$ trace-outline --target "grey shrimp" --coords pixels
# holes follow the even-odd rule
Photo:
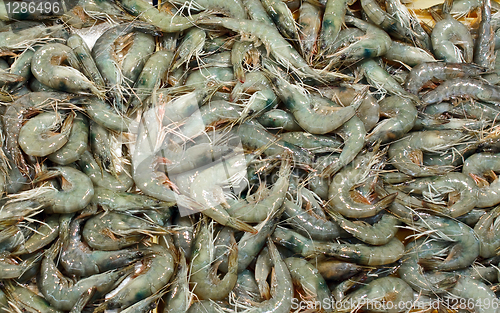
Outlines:
[[[448,14],[446,14],[445,18],[437,22],[433,29],[431,36],[432,47],[436,58],[447,62],[460,63],[463,61],[470,64],[473,60],[473,39],[468,28],[463,24],[452,17]],[[457,45],[463,46],[464,55],[457,49]]]
[[[452,200],[450,203],[444,206],[432,206],[433,209],[452,217],[457,217],[467,213],[476,207],[478,190],[476,185],[473,179],[462,173],[451,172],[440,176],[420,178],[400,184],[395,187],[406,193],[422,194],[431,203],[437,199],[447,194],[451,194]]]
[[[412,129],[417,119],[417,110],[415,107],[414,102],[407,98],[396,96],[385,97],[379,104],[380,106],[380,112],[382,116],[387,117],[387,119],[381,121],[365,138],[366,142],[370,145],[374,145],[378,140],[382,144],[397,140],[401,138]]]
[[[230,253],[228,263],[228,271],[222,280],[219,279],[213,275],[214,271],[210,265],[212,261],[210,257],[213,247],[210,243],[212,239],[207,223],[202,223],[195,240],[192,258],[190,281],[196,284],[193,292],[201,299],[207,299],[220,300],[225,298],[234,287],[237,281],[238,261],[238,249],[234,237],[231,238]]]
[[[442,271],[431,271],[425,272],[419,262],[422,259],[429,258],[445,249],[448,244],[445,242],[433,241],[426,238],[421,238],[410,242],[406,246],[405,256],[402,259],[402,263],[398,271],[399,277],[412,287],[414,290],[423,294],[442,294],[452,287],[456,282],[458,276],[454,273]]]
[[[85,219],[75,219],[70,223],[69,227],[61,237],[64,238],[60,259],[62,266],[68,274],[80,277],[85,277],[115,269],[131,264],[131,263],[144,257],[144,252],[137,250],[129,250],[107,251],[92,250],[82,239],[81,230]]]
[[[482,208],[486,208],[494,206],[500,203],[500,196],[498,190],[500,186],[500,181],[494,172],[500,170],[500,155],[491,153],[475,153],[464,161],[462,172],[463,173],[473,178],[478,187],[479,191],[477,197],[477,202],[475,203],[475,207]],[[488,182],[487,177],[493,178],[493,182]]]
[[[96,289],[93,299],[101,298],[108,292],[119,285],[120,282],[129,274],[133,272],[133,268],[131,267],[116,271],[111,271],[104,273],[95,275],[79,280],[76,284],[71,280],[63,276],[57,267],[54,260],[57,256],[60,245],[58,240],[48,251],[41,264],[40,273],[38,283],[41,292],[47,300],[54,308],[59,310],[70,311],[83,293],[92,288]]]
[[[316,48],[316,43],[321,27],[321,17],[320,19],[321,12],[319,8],[314,5],[304,1],[299,9],[299,17],[298,21],[300,30],[299,35],[300,42],[302,53],[306,61],[311,62]]]
[[[317,50],[319,55],[327,54],[332,51],[330,50],[333,43],[336,41],[339,34],[342,26],[344,22],[347,9],[347,0],[328,0],[326,3],[321,26],[321,31],[319,35],[318,44]]]
[[[499,222],[498,218],[500,215],[500,206],[497,206],[492,210],[485,215],[481,217],[474,227],[474,230],[480,240],[480,256],[484,258],[489,258],[493,257],[497,254],[500,247],[500,239],[498,235],[500,232]]]
[[[73,121],[69,135],[68,140],[62,148],[48,156],[49,160],[61,165],[65,165],[69,164],[78,160],[83,153],[87,148],[88,144],[89,128],[89,124],[87,119],[82,113],[77,113]]]
[[[474,55],[473,59],[476,64],[483,67],[490,69],[490,70],[494,68],[496,55],[495,54],[495,42],[494,38],[495,36],[491,21],[491,0],[483,0],[481,7],[481,21],[479,25],[478,34],[477,38],[475,42],[474,51]]]
[[[75,93],[87,93],[94,94],[102,99],[105,96],[103,90],[87,78],[84,74],[79,71],[80,67],[78,59],[71,48],[65,45],[55,43],[45,45],[34,54],[31,66],[32,71],[35,77],[43,84],[55,89]],[[64,65],[69,63],[69,67]]]
[[[407,77],[404,84],[407,91],[414,94],[418,93],[426,83],[432,79],[446,80],[461,77],[471,77],[478,76],[486,72],[486,69],[473,64],[463,63],[429,62],[431,63],[423,63],[413,67]]]
[[[467,96],[481,101],[490,102],[500,101],[500,88],[495,85],[491,85],[479,79],[465,78],[454,78],[456,79],[447,80],[436,88],[422,96],[422,103],[425,105],[436,103],[455,97]]]

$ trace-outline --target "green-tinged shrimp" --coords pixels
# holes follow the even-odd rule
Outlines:
[[[97,96],[102,98],[104,94],[103,90],[87,78],[84,74],[79,71],[80,67],[78,59],[72,49],[66,45],[54,43],[45,45],[35,52],[32,60],[31,67],[32,72],[36,79],[45,85],[55,89],[67,92],[95,94]]]
[[[143,260],[140,272],[120,289],[93,311],[97,313],[102,312],[108,309],[124,309],[135,303],[144,299],[154,294],[167,285],[174,271],[174,258],[171,252],[166,248],[158,244],[154,244],[145,250],[149,256]]]
[[[381,91],[385,91],[391,94],[410,99],[418,103],[420,98],[408,92],[383,68],[379,64],[375,59],[368,59],[360,62],[359,66],[367,80],[372,86]]]
[[[423,294],[442,294],[452,287],[456,282],[457,277],[455,273],[453,273],[442,271],[431,271],[425,272],[421,265],[419,263],[421,259],[432,257],[433,255],[438,254],[449,244],[445,242],[433,241],[426,238],[421,238],[415,241],[412,241],[406,245],[406,250],[405,255],[402,259],[402,263],[398,271],[399,277],[412,287],[414,290]]]
[[[29,155],[41,157],[46,156],[55,152],[62,148],[68,141],[72,126],[74,115],[70,114],[63,122],[61,115],[56,112],[48,112],[46,113],[42,113],[30,119],[24,124],[19,133],[19,145],[24,152]],[[60,134],[54,131],[62,124]]]
[[[127,11],[136,16],[141,20],[154,26],[166,33],[183,31],[193,26],[196,21],[208,15],[209,14],[203,12],[198,14],[190,15],[185,17],[177,14],[175,15],[171,15],[166,12],[160,11],[148,2],[143,0],[121,0],[120,3]]]
[[[167,209],[171,207],[176,203],[172,202],[167,202],[140,194],[122,192],[103,188],[97,186],[94,190],[94,195],[91,201],[91,204],[99,205],[106,209],[109,209],[114,211],[129,212],[139,211],[143,209]]]
[[[252,313],[262,313],[266,312],[281,313],[288,313],[292,307],[293,287],[292,278],[286,264],[281,257],[279,252],[272,241],[268,239],[268,245],[267,245],[272,262],[274,266],[275,279],[272,280],[271,293],[272,297],[270,299],[252,306],[247,312]]]
[[[63,311],[58,310],[51,306],[49,302],[45,299],[29,289],[25,287],[15,284],[10,283],[5,285],[5,294],[10,304],[10,306],[18,310],[26,312],[57,313],[62,313]]]
[[[177,226],[173,235],[175,244],[178,248],[180,252],[184,253],[185,257],[189,259],[191,255],[192,248],[194,240],[194,222],[191,216],[181,216],[179,213],[173,220],[174,224]]]
[[[276,89],[277,94],[294,116],[298,124],[305,130],[313,134],[325,134],[333,131],[337,129],[354,116],[362,101],[364,93],[359,94],[351,105],[344,108],[321,103],[315,99],[315,101],[308,95],[304,89],[297,85],[291,84],[281,77],[273,76],[271,79]],[[326,97],[324,100],[329,101]]]
[[[302,129],[298,123],[295,120],[293,116],[290,112],[279,109],[273,109],[259,116],[257,120],[261,124],[266,127],[273,128],[277,128],[282,129],[288,131],[302,131]]]
[[[35,51],[34,51],[30,49],[26,49],[22,54],[18,56],[14,62],[10,67],[10,72],[11,74],[15,74],[20,76],[23,77],[24,81],[26,81],[32,76],[31,69],[31,62]]]
[[[458,280],[456,284],[450,291],[450,297],[453,298],[463,299],[468,301],[472,300],[471,302],[467,302],[467,304],[471,303],[495,303],[498,299],[493,291],[487,285],[480,281],[478,281],[466,276],[461,276]],[[479,313],[494,313],[499,312],[495,306],[483,305],[485,306],[475,306],[473,305],[469,308]]]
[[[165,50],[160,50],[151,55],[145,64],[141,72],[134,85],[135,95],[132,95],[127,106],[129,110],[134,111],[145,104],[145,100],[150,96],[155,87],[157,89],[165,77],[173,59],[174,54],[172,51],[164,49]]]
[[[344,22],[347,9],[347,0],[328,0],[326,3],[321,26],[321,31],[319,35],[318,44],[318,55],[327,54],[334,51],[330,50],[333,43],[336,41],[339,34],[342,26]]]
[[[426,200],[431,203],[442,200],[446,194],[450,200],[443,206],[433,206],[435,210],[452,217],[457,217],[467,213],[476,206],[477,202],[478,189],[473,179],[462,173],[451,172],[440,176],[429,177],[421,178],[398,185],[397,188],[403,192],[423,195]]]
[[[374,25],[351,16],[346,16],[345,19],[346,24],[353,25],[365,32],[365,35],[360,38],[357,42],[339,50],[330,56],[327,56],[328,65],[325,67],[324,71],[330,70],[332,68],[344,64],[349,64],[357,62],[361,59],[380,56],[386,53],[391,46],[392,40],[386,32]]]
[[[264,23],[269,26],[271,27],[275,27],[274,25],[261,2],[262,1],[256,0],[242,0],[242,2],[246,10],[248,15],[251,19],[255,21]]]
[[[426,83],[432,79],[444,80],[461,77],[477,76],[486,72],[486,69],[473,64],[463,63],[455,63],[434,62],[430,63],[423,63],[413,67],[406,79],[405,86],[406,90],[416,95]]]
[[[255,302],[259,302],[263,300],[260,295],[260,292],[256,281],[253,272],[249,270],[246,270],[240,273],[239,273],[237,282],[233,291],[238,301],[249,303]]]
[[[112,175],[116,175],[116,168],[113,156],[111,150],[111,133],[107,129],[96,123],[90,120],[90,132],[89,136],[90,140],[90,147],[95,161],[102,171],[106,171],[112,174]]]
[[[435,60],[433,56],[428,52],[424,49],[393,41],[390,47],[386,53],[383,57],[388,60],[393,61],[399,62],[407,65],[413,67],[425,62],[434,62]]]
[[[88,144],[89,130],[89,124],[87,119],[82,113],[77,113],[73,121],[69,135],[68,140],[64,146],[55,152],[49,155],[47,158],[55,163],[62,165],[66,165],[78,160],[83,153],[87,148]]]
[[[119,58],[118,60],[121,66],[121,74],[123,77],[122,85],[127,88],[134,86],[146,62],[153,53],[155,49],[155,39],[153,35],[140,32],[135,32],[131,43],[126,43],[126,46],[122,49],[126,50],[126,54],[121,61]],[[121,50],[118,54],[118,58],[120,57]]]
[[[239,20],[228,18],[215,18],[215,17],[200,21],[200,24],[215,25],[219,25],[237,32],[242,32],[251,34],[257,37],[263,42],[266,47],[267,51],[271,53],[279,63],[293,72],[300,76],[311,76],[317,78],[321,78],[317,71],[311,68],[298,52],[283,38],[276,28],[261,22],[249,20]],[[343,77],[342,75],[335,73],[330,73],[335,77]]]
[[[111,174],[106,171],[102,170],[94,159],[91,153],[87,150],[80,156],[80,160],[78,162],[82,170],[92,181],[95,187],[99,187],[111,190],[120,191],[126,191],[133,186],[134,182],[129,173],[125,170],[115,176]]]
[[[363,242],[372,245],[383,245],[389,242],[395,235],[399,229],[400,221],[394,216],[390,214],[383,214],[381,219],[372,225],[362,221],[351,221],[343,217],[341,214],[328,211],[333,220],[337,222],[341,228]]]
[[[248,53],[254,49],[255,43],[248,41],[236,41],[233,46],[230,53],[230,58],[231,64],[233,68],[234,77],[240,82],[244,82],[246,78],[245,79],[245,74],[243,64],[243,62],[247,56]]]
[[[40,265],[38,263],[41,257],[38,253],[30,257],[19,263],[5,253],[1,253],[0,256],[0,279],[5,280],[11,279],[15,279],[20,277],[34,266]]]
[[[68,274],[78,277],[85,277],[115,269],[128,265],[133,262],[140,259],[145,255],[143,251],[135,250],[101,251],[97,250],[93,250],[82,240],[81,229],[85,219],[75,219],[70,224],[66,234],[60,237],[64,238],[60,257],[60,261],[63,267]]]
[[[42,262],[38,279],[39,288],[44,297],[54,308],[59,310],[70,311],[82,295],[91,288],[96,289],[93,299],[94,300],[102,297],[108,292],[117,287],[124,278],[129,274],[133,272],[133,267],[129,267],[125,269],[98,274],[82,279],[75,283],[70,279],[64,277],[57,267],[54,260],[57,256],[60,244],[57,241],[47,253]]]
[[[300,31],[299,32],[299,36],[302,53],[304,59],[310,63],[312,62],[312,59],[317,48],[317,42],[319,35],[321,27],[321,12],[319,8],[314,5],[307,2],[303,2],[299,9],[299,15],[298,22]]]
[[[473,57],[473,61],[478,65],[489,69],[493,69],[495,64],[495,42],[494,38],[495,36],[491,21],[491,0],[483,0],[481,7],[481,21],[479,25],[478,34],[477,38],[475,42]]]
[[[213,245],[210,244],[212,240],[208,225],[204,222],[197,233],[191,258],[191,269],[190,282],[195,284],[193,292],[201,299],[206,299],[221,300],[225,298],[234,287],[237,281],[238,261],[238,249],[234,237],[231,238],[230,251],[228,259],[228,270],[223,279],[219,279],[214,275],[215,271],[211,266],[212,261],[211,257],[212,253]]]
[[[394,141],[401,138],[412,129],[417,119],[417,110],[415,107],[415,103],[410,99],[398,96],[391,96],[383,99],[380,103],[380,112],[383,117],[387,117],[387,119],[381,121],[365,138],[366,142],[370,145],[374,145],[378,140],[382,144]]]
[[[131,121],[127,116],[123,116],[116,111],[111,108],[105,101],[96,97],[87,97],[83,98],[73,98],[70,103],[81,104],[85,111],[92,121],[106,128],[119,132],[124,132],[128,131]]]
[[[446,270],[446,271],[466,268],[471,265],[478,256],[480,252],[480,242],[472,228],[454,219],[423,213],[413,216],[412,220],[404,220],[408,225],[428,234],[432,238],[439,241],[445,241],[448,245],[444,251],[448,255],[444,258],[440,255],[434,255],[420,259],[419,264],[426,269],[437,270]]]
[[[80,171],[70,167],[55,167],[55,168],[37,177],[36,181],[41,181],[58,177],[62,177],[61,191],[54,189],[49,189],[39,195],[36,196],[36,200],[44,206],[45,213],[73,213],[84,209],[90,202],[94,194],[94,190],[92,182],[85,174]]]
[[[275,213],[282,205],[289,187],[289,183],[291,172],[291,161],[287,159],[284,159],[281,164],[278,178],[271,189],[260,190],[259,192],[234,205],[236,208],[231,207],[227,210],[230,215],[242,221],[250,223],[260,223],[270,216],[275,214]]]
[[[342,85],[339,87],[319,87],[319,93],[344,107],[350,105],[356,97],[359,90],[365,87],[362,85],[357,86],[353,85]],[[376,99],[371,94],[367,93],[357,111],[356,116],[361,119],[367,131],[371,130],[377,123],[379,119],[379,105]]]
[[[430,166],[423,164],[423,153],[428,151],[436,153],[444,152],[450,149],[455,145],[461,143],[471,137],[467,131],[447,130],[442,131],[434,131],[414,132],[391,145],[388,151],[388,155],[393,165],[398,169],[405,174],[417,177],[433,176],[447,173],[454,169],[449,166]]]
[[[323,304],[329,300],[330,292],[324,278],[320,274],[317,268],[316,268],[306,260],[301,258],[290,257],[284,260],[289,270],[293,282],[297,285],[301,286],[302,290],[307,294],[305,295]],[[333,312],[333,308],[327,308],[326,305],[323,309],[324,312]]]
[[[459,63],[463,62],[470,63],[473,61],[473,39],[468,27],[447,14],[445,18],[437,22],[432,31],[431,36],[432,47],[436,59],[446,62]],[[457,46],[461,46],[463,49],[463,56],[462,53]]]
[[[455,97],[467,96],[479,100],[487,102],[496,102],[500,101],[500,88],[495,85],[491,85],[479,79],[465,78],[456,78],[454,79],[448,80],[443,83],[431,91],[422,96],[422,103],[425,105],[436,103]]]
[[[297,26],[292,13],[288,7],[283,1],[277,0],[261,0],[262,5],[266,10],[269,16],[280,32],[283,36],[293,42],[297,42],[299,40],[299,36]]]
[[[331,221],[321,217],[316,214],[310,213],[303,209],[293,202],[286,199],[283,205],[285,209],[284,213],[286,223],[287,223],[297,232],[304,236],[307,236],[315,240],[333,240],[342,236],[342,232],[337,223]]]
[[[66,43],[74,52],[80,63],[83,73],[93,82],[98,86],[104,87],[105,83],[100,73],[94,60],[91,55],[91,51],[81,36],[77,34],[72,34],[68,39]]]
[[[19,227],[14,225],[0,231],[0,251],[3,252],[5,251],[9,252],[14,250],[18,248],[25,240],[25,236]]]
[[[386,3],[386,9],[389,14],[395,17],[399,25],[404,29],[401,34],[407,38],[402,38],[405,40],[412,43],[417,46],[428,51],[432,50],[431,49],[431,40],[429,34],[425,31],[420,22],[420,20],[411,13],[405,5],[399,0],[387,0]]]
[[[39,42],[49,41],[50,37],[59,31],[63,29],[62,25],[47,26],[41,23],[36,23],[36,25],[23,29],[13,29],[14,27],[0,33],[0,53],[9,52],[19,50],[24,50],[31,47],[34,43]]]
[[[173,63],[170,69],[172,71],[176,69],[191,59],[193,55],[198,55],[201,51],[204,45],[206,37],[206,31],[200,28],[194,27],[187,31],[182,40],[174,55]]]
[[[282,134],[280,138],[285,141],[291,143],[315,153],[320,153],[341,152],[340,146],[342,146],[343,142],[333,136],[323,135],[313,135],[309,133],[305,132],[287,132]]]
[[[361,288],[347,295],[347,297],[343,299],[340,305],[341,309],[339,312],[352,312],[368,306],[371,312],[386,312],[390,313],[403,312],[408,309],[403,305],[402,307],[401,303],[412,303],[414,300],[413,290],[409,285],[399,278],[395,277],[383,277],[374,280]]]
[[[122,249],[135,244],[144,239],[144,235],[159,235],[166,234],[166,230],[161,227],[141,218],[136,217],[130,214],[117,212],[107,212],[96,215],[87,220],[83,229],[82,235],[86,243],[93,249],[109,251]]]
[[[24,242],[18,250],[13,253],[13,255],[17,255],[28,254],[35,252],[42,248],[46,246],[58,238],[59,234],[59,215],[51,215],[45,219],[45,220],[32,236]]]
[[[482,208],[492,207],[500,203],[500,196],[498,189],[500,185],[500,181],[494,173],[500,169],[500,155],[491,153],[476,153],[466,159],[463,166],[462,173],[466,174],[473,178],[477,185],[479,190],[475,207]],[[494,180],[490,183],[485,177],[490,177]]]
[[[372,169],[373,165],[377,164],[380,156],[374,152],[369,152],[359,156],[350,165],[345,167],[335,175],[329,187],[329,200],[330,210],[341,214],[346,217],[353,218],[363,218],[376,215],[379,211],[385,208],[393,202],[396,195],[390,195],[381,199],[376,204],[366,203],[361,203],[357,201],[352,197],[351,190],[359,184],[364,182],[370,175],[376,175],[377,169]]]
[[[244,106],[241,115],[241,119],[244,119],[261,114],[274,106],[277,102],[277,98],[267,77],[261,71],[256,71],[254,72],[246,73],[244,82],[238,82],[234,87],[231,93],[231,97],[232,101],[237,101],[244,93],[251,93],[250,97],[246,100],[243,100]]]
[[[175,278],[172,285],[170,287],[170,291],[164,299],[166,304],[162,313],[187,312],[190,302],[189,289],[189,279],[188,272],[189,268],[186,262],[186,258],[183,252],[181,250],[180,255],[180,260],[177,266],[177,270]]]
[[[488,258],[493,257],[497,254],[500,247],[500,239],[499,237],[500,229],[498,217],[500,216],[500,207],[497,206],[492,210],[485,215],[481,217],[474,227],[475,232],[479,238],[480,246],[480,256],[484,258]]]

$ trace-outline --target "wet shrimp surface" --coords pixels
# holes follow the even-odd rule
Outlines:
[[[227,0],[163,1],[155,7],[147,0],[83,0],[72,3],[55,1],[33,8],[38,2],[8,2],[0,16],[0,312],[161,312],[168,313],[197,312],[307,313],[320,312],[457,312],[500,313],[500,56],[500,4],[491,0],[450,0],[420,9],[401,0]]]

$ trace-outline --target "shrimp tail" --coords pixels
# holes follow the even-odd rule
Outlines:
[[[34,184],[52,179],[60,176],[61,174],[59,171],[55,170],[51,170],[40,173],[37,177],[36,176],[32,183]]]
[[[393,203],[396,198],[397,194],[398,193],[392,193],[394,194],[390,194],[382,198],[380,201],[376,203],[377,211],[387,208],[391,203]]]
[[[255,228],[248,224],[238,219],[234,218],[229,218],[228,222],[227,224],[234,228],[242,231],[249,232],[253,234],[257,234],[258,232]]]

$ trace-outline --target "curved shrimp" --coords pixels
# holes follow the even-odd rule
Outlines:
[[[500,181],[494,172],[500,170],[500,155],[491,153],[475,153],[464,161],[462,172],[463,173],[473,178],[477,185],[479,190],[475,206],[479,208],[485,208],[494,206],[500,203],[500,194],[497,190],[500,185]],[[490,184],[485,177],[491,177],[493,180]]]
[[[210,246],[211,237],[207,223],[203,223],[197,235],[196,236],[192,258],[190,281],[196,284],[193,292],[201,299],[207,299],[220,300],[225,298],[234,287],[237,281],[238,259],[238,251],[236,242],[231,235],[230,253],[228,263],[228,271],[222,280],[220,280],[212,274],[215,272],[210,265],[212,261],[210,257],[212,244]]]
[[[478,190],[476,185],[472,178],[469,177],[462,173],[451,172],[440,176],[420,178],[401,184],[396,187],[404,192],[420,194],[431,199],[429,205],[438,198],[446,194],[450,194],[450,203],[444,207],[438,206],[432,206],[433,209],[452,217],[457,217],[467,213],[473,209],[476,206]]]
[[[45,45],[34,54],[31,66],[32,71],[37,80],[50,87],[59,90],[75,93],[87,93],[94,94],[100,98],[104,98],[104,92],[84,75],[79,71],[80,67],[78,59],[71,48],[62,44],[54,43]]]
[[[71,163],[77,161],[83,153],[87,148],[88,144],[89,129],[89,125],[88,121],[86,117],[80,113],[77,113],[73,121],[69,135],[68,140],[64,146],[57,151],[49,155],[48,158],[55,163],[62,165],[66,165]]]
[[[101,251],[91,249],[86,243],[82,241],[81,230],[85,219],[75,219],[70,224],[66,234],[61,234],[64,239],[60,258],[61,264],[67,273],[79,277],[85,277],[126,266],[135,261],[140,259],[145,256],[143,251],[135,250]]]
[[[145,250],[150,254],[143,261],[143,265],[139,274],[127,283],[117,292],[94,310],[95,313],[103,312],[107,309],[123,309],[154,294],[167,285],[174,271],[174,258],[171,252],[167,249],[158,244],[154,244]]]
[[[19,133],[19,137],[18,141],[21,148],[26,154],[41,157],[46,156],[55,152],[62,148],[68,141],[73,121],[74,115],[70,114],[62,123],[61,122],[61,115],[56,112],[48,112],[46,113],[42,113],[27,121],[21,129]],[[53,131],[59,123],[62,124],[60,134]]]
[[[333,220],[337,222],[342,229],[351,234],[356,238],[368,244],[375,245],[383,245],[389,242],[395,235],[399,229],[400,221],[392,215],[387,213],[382,215],[381,219],[372,225],[362,221],[351,221],[345,218],[339,213],[328,211]]]
[[[44,205],[44,210],[48,213],[73,213],[84,209],[90,202],[94,194],[94,189],[92,181],[83,173],[71,167],[53,167],[55,168],[41,175],[35,179],[35,182],[46,180],[61,176],[63,178],[62,183],[62,191],[51,189],[36,196],[36,200],[40,203]]]
[[[356,218],[361,218],[373,216],[393,202],[396,196],[395,194],[383,198],[375,204],[360,203],[355,201],[351,195],[351,191],[355,186],[364,181],[374,171],[370,168],[378,162],[378,155],[374,153],[369,153],[359,156],[350,165],[345,167],[335,175],[329,187],[329,200],[330,210],[340,213],[345,217]]]
[[[165,299],[166,304],[164,308],[163,313],[186,312],[189,306],[190,301],[189,296],[189,279],[188,272],[189,268],[186,262],[186,258],[181,250],[180,255],[180,260],[178,264],[177,272],[173,284],[170,289],[171,290],[167,295]]]
[[[500,101],[500,88],[495,85],[491,85],[479,79],[463,78],[456,78],[454,79],[448,80],[443,83],[433,90],[423,95],[421,99],[423,104],[426,105],[436,103],[455,97],[467,96],[479,100],[489,102]]]
[[[482,282],[478,281],[466,276],[461,276],[458,280],[456,284],[450,291],[450,295],[454,297],[459,297],[459,299],[463,299],[472,300],[472,303],[493,303],[498,300],[494,292],[486,285]],[[494,313],[498,312],[497,308],[493,306],[486,305],[484,306],[474,306],[470,308],[475,310],[479,313]]]
[[[396,142],[392,143],[388,151],[388,155],[394,165],[397,169],[405,174],[415,177],[423,177],[444,174],[452,170],[450,166],[430,166],[423,164],[423,151],[442,152],[452,148],[456,144],[463,142],[470,137],[469,133],[464,131],[447,130],[437,131],[414,132],[400,140]]]
[[[249,92],[253,92],[249,99],[244,102],[244,107],[240,119],[244,120],[244,119],[261,114],[274,106],[277,102],[277,98],[267,77],[260,71],[246,73],[244,82],[238,82],[233,88],[231,95],[232,101],[238,101],[242,94]]]
[[[402,279],[416,291],[425,294],[441,294],[452,288],[455,283],[457,278],[455,273],[440,271],[425,272],[421,265],[419,264],[420,260],[431,257],[435,254],[437,254],[449,244],[445,242],[433,241],[424,238],[420,238],[407,244],[405,255],[402,259],[402,263],[398,271],[398,276]]]
[[[492,210],[485,215],[481,217],[474,227],[475,232],[479,238],[480,246],[480,256],[484,258],[489,258],[493,257],[497,254],[500,247],[500,239],[498,235],[500,233],[500,229],[499,224],[497,220],[500,215],[500,207],[497,206]]]
[[[129,274],[133,272],[133,268],[129,267],[121,270],[111,271],[104,273],[95,275],[82,279],[75,283],[70,279],[64,277],[57,267],[54,261],[59,249],[60,244],[57,242],[48,251],[41,264],[40,273],[38,282],[40,291],[51,305],[56,309],[70,311],[84,293],[91,288],[95,288],[95,292],[92,299],[97,299],[102,297],[108,292],[119,285],[120,282]]]
[[[431,36],[432,47],[436,58],[447,62],[460,63],[463,61],[470,64],[473,60],[473,39],[468,28],[463,24],[452,17],[448,14],[446,14],[445,18],[437,22],[432,31]],[[457,49],[458,45],[463,47],[464,55]]]

